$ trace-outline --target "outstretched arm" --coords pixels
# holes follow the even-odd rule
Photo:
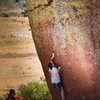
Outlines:
[[[52,53],[52,57],[51,55],[50,61],[52,61],[54,59],[55,55],[55,53]]]
[[[18,96],[14,96],[16,100],[25,100],[24,97]]]

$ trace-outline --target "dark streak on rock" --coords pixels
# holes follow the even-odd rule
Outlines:
[[[72,6],[73,11],[76,12],[77,12],[77,8],[74,6]]]
[[[32,11],[38,8],[43,7],[45,8],[46,7],[50,6],[53,1],[54,0],[48,0],[48,3],[43,5],[42,4],[38,4],[40,5],[33,7],[35,8],[29,10],[27,11]]]

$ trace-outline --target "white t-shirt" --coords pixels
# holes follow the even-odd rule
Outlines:
[[[52,75],[51,76],[51,82],[54,83],[59,83],[60,81],[60,76],[58,76],[56,75],[58,71],[59,70],[55,67],[53,67],[51,71],[49,68],[49,72],[50,71]]]

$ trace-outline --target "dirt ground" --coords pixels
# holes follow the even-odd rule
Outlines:
[[[35,81],[40,79],[40,77],[44,75],[42,69],[41,65],[36,52],[34,44],[32,39],[21,38],[17,38],[11,37],[11,32],[29,31],[30,29],[28,22],[28,18],[22,17],[9,17],[7,18],[0,18],[0,96],[8,92],[10,88],[13,88],[17,90],[18,86],[22,84],[27,84],[28,82]]]

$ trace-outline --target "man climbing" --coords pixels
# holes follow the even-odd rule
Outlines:
[[[64,93],[64,89],[62,84],[60,78],[59,72],[61,68],[59,66],[57,69],[57,65],[55,61],[54,60],[55,55],[56,54],[52,53],[52,57],[50,59],[50,63],[48,64],[50,76],[51,76],[51,82],[54,86],[54,83],[59,89],[61,93],[62,99],[63,100],[65,100]]]

